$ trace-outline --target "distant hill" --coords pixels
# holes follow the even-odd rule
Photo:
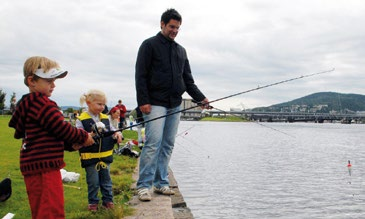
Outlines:
[[[319,92],[293,100],[288,102],[277,104],[267,107],[262,107],[251,109],[253,111],[279,112],[297,111],[310,112],[320,112],[327,113],[332,111],[341,112],[350,112],[365,111],[365,95],[355,94],[345,94],[333,92]]]
[[[81,108],[78,106],[60,106],[61,110],[65,111],[69,109],[70,108],[74,110],[78,110]]]

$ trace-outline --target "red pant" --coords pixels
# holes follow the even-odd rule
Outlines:
[[[24,176],[25,183],[32,214],[32,219],[65,219],[64,204],[64,195],[61,174],[59,170],[54,171],[48,172],[35,175]]]

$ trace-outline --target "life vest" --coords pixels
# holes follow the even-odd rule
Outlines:
[[[86,146],[79,149],[80,157],[81,161],[81,165],[83,168],[91,165],[95,165],[102,162],[107,163],[113,163],[113,154],[114,140],[111,135],[98,140],[91,146]],[[96,123],[92,118],[87,112],[83,112],[78,118],[82,122],[84,129],[88,132],[92,132],[92,126]],[[108,115],[101,113],[99,116],[101,122],[105,125],[106,131],[110,131],[110,124]]]

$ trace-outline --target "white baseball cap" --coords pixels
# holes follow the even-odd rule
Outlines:
[[[51,68],[50,70],[46,72],[42,69],[37,69],[35,73],[34,74],[41,78],[47,79],[54,78],[63,78],[67,75],[68,71],[61,70],[60,68]]]

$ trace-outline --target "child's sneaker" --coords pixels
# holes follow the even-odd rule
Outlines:
[[[98,209],[98,204],[89,204],[88,206],[88,210],[94,212],[96,212]]]
[[[113,209],[114,207],[114,203],[112,202],[107,202],[102,204],[104,208],[109,209]]]

